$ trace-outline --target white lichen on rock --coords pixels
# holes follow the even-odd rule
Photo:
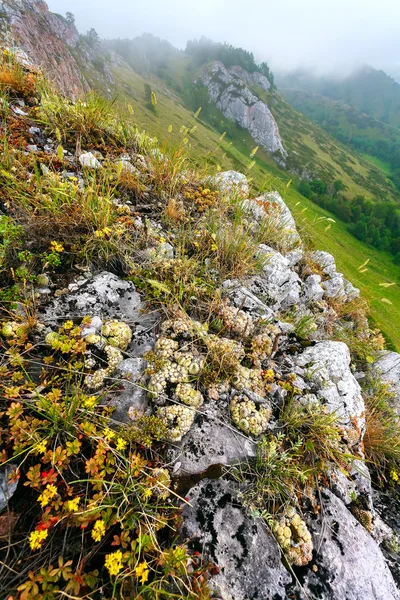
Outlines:
[[[246,433],[249,433],[256,436],[260,435],[268,429],[269,421],[272,415],[272,410],[270,405],[266,403],[257,408],[256,404],[248,398],[237,395],[231,400],[230,409],[233,421],[237,427]]]
[[[297,566],[305,566],[311,561],[312,557],[313,546],[312,537],[305,523],[297,512],[294,507],[287,507],[285,514],[278,519],[273,521],[272,526],[272,530],[278,542],[282,549],[289,564]]]

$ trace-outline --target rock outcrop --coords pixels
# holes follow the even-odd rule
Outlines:
[[[400,593],[396,586],[393,578],[378,545],[367,531],[354,517],[340,500],[328,490],[323,490],[321,496],[323,510],[320,516],[315,520],[310,521],[309,526],[313,534],[316,551],[315,569],[309,570],[302,584],[302,589],[298,597],[303,598],[305,593],[307,597],[324,600],[364,600],[368,599],[381,600],[399,600]]]
[[[269,81],[261,74],[250,74],[239,67],[228,69],[220,61],[216,61],[201,75],[201,81],[207,88],[211,99],[226,117],[232,119],[239,125],[249,131],[255,141],[271,153],[280,164],[284,164],[287,153],[283,145],[275,119],[266,103],[262,101],[249,89],[249,85],[257,85],[265,89],[269,89]]]
[[[238,489],[232,483],[225,481],[212,481],[207,479],[191,489],[187,504],[183,506],[182,514],[184,523],[181,533],[183,540],[187,542],[192,549],[201,553],[216,566],[218,573],[211,578],[210,586],[215,593],[215,597],[225,600],[282,600],[286,599],[285,586],[290,582],[291,578],[281,562],[279,548],[272,536],[267,533],[260,520],[247,516],[238,498]]]
[[[90,81],[84,77],[83,71],[95,73],[94,65],[98,54],[95,49],[91,48],[79,34],[74,24],[68,21],[61,15],[50,12],[46,3],[42,0],[0,0],[0,32],[3,44],[7,46],[15,44],[27,54],[23,59],[27,59],[36,66],[42,68],[49,78],[63,94],[75,98],[89,91],[92,86]],[[102,65],[101,78],[112,84],[113,78],[106,64]]]

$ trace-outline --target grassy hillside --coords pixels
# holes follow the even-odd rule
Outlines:
[[[285,99],[298,110],[320,126],[342,143],[360,152],[367,160],[369,154],[379,161],[373,160],[373,164],[388,175],[393,175],[398,167],[400,152],[400,131],[366,114],[361,112],[342,102],[308,91],[296,89],[289,89],[283,88],[281,92]]]
[[[118,100],[123,108],[129,102],[140,127],[169,145],[177,144],[183,136],[187,138],[191,156],[200,164],[205,162],[223,169],[236,169],[246,173],[253,181],[253,190],[279,188],[295,216],[298,224],[304,229],[317,248],[326,250],[334,254],[338,266],[349,279],[360,288],[370,304],[373,318],[394,346],[400,349],[400,333],[396,325],[400,320],[400,272],[387,253],[380,252],[356,240],[347,230],[345,225],[339,222],[329,224],[325,219],[332,216],[302,196],[292,187],[286,188],[291,176],[279,169],[267,153],[259,149],[256,155],[254,168],[248,171],[251,160],[249,155],[255,144],[248,132],[238,130],[233,140],[226,136],[221,140],[221,134],[201,120],[201,112],[197,119],[182,105],[179,96],[154,75],[145,78],[128,68],[116,70]],[[148,81],[157,97],[156,113],[146,107],[144,86]],[[315,125],[313,132],[316,136],[320,132],[333,148],[335,143]],[[368,259],[367,271],[360,273],[359,267]],[[397,284],[386,288],[378,284],[394,282]],[[379,170],[366,160],[362,164],[369,164],[374,173]],[[359,184],[351,182],[348,175],[346,180],[357,190]],[[283,130],[289,140],[290,124]],[[358,169],[369,169],[358,162]],[[319,157],[322,153],[314,142]],[[391,304],[384,302],[382,298],[388,299]],[[291,115],[296,114],[292,109]]]
[[[277,79],[280,88],[286,87],[314,92],[332,99],[342,101],[355,109],[383,122],[388,125],[395,127],[400,127],[400,85],[393,79],[381,70],[377,70],[369,66],[365,66],[347,77],[339,78],[316,76],[304,71],[299,71],[283,75],[278,75]]]

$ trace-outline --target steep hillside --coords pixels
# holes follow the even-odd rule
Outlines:
[[[342,143],[364,154],[382,161],[379,166],[390,175],[397,188],[400,184],[399,171],[400,167],[400,132],[397,128],[391,127],[382,122],[367,115],[338,100],[333,100],[325,96],[304,90],[284,88],[280,90],[285,99],[299,111],[319,125]]]
[[[295,191],[286,188],[293,174],[280,168],[271,155],[260,146],[254,157],[249,157],[256,145],[250,134],[225,117],[209,99],[207,88],[193,84],[203,66],[194,64],[193,57],[149,36],[144,36],[147,50],[143,53],[143,39],[136,43],[136,54],[132,57],[130,53],[116,54],[112,43],[103,48],[97,45],[91,61],[85,61],[79,50],[85,40],[81,35],[77,51],[72,52],[68,45],[64,45],[66,59],[79,62],[83,78],[108,97],[114,97],[121,114],[128,115],[133,111],[135,122],[150,134],[157,137],[166,148],[177,147],[183,142],[190,151],[191,156],[202,169],[207,164],[215,169],[232,168],[251,174],[254,187],[260,189],[277,188],[284,192],[300,223],[306,227],[309,236],[320,248],[335,249],[339,266],[349,278],[354,278],[372,304],[374,319],[395,346],[400,347],[400,335],[396,324],[400,316],[399,275],[388,254],[373,249],[355,240],[343,226],[325,220],[332,216],[321,210]],[[273,88],[267,91],[252,85],[252,92],[269,106],[275,118],[294,170],[311,168],[316,175],[328,180],[340,178],[352,193],[390,197],[394,188],[387,183],[386,176],[380,169],[352,154],[327,134],[283,101]],[[360,273],[358,268],[368,257],[371,263]],[[55,43],[62,43],[56,30],[52,30]],[[109,76],[102,76],[103,63]],[[387,288],[380,286],[393,283],[397,284]],[[40,42],[40,28],[35,34]],[[156,104],[151,103],[153,90]],[[32,20],[32,36],[36,26]],[[137,55],[142,58],[136,67]],[[201,106],[200,115],[194,115]]]
[[[400,354],[384,351],[385,339],[369,322],[361,291],[338,271],[334,255],[311,249],[279,192],[257,186],[264,162],[254,158],[252,189],[245,173],[197,167],[187,129],[181,130],[179,143],[166,145],[138,129],[132,106],[123,113],[118,105],[94,92],[74,102],[60,95],[21,53],[0,47],[0,120],[3,138],[0,168],[0,584],[2,600],[100,600],[217,600],[308,600],[318,595],[319,600],[400,600],[398,502],[400,461]],[[159,119],[161,107],[152,91],[148,110]],[[307,207],[295,206],[297,223],[302,224]],[[315,226],[322,223],[328,235],[332,221],[321,216]]]
[[[301,70],[286,74],[277,74],[277,80],[280,88],[300,89],[317,93],[332,99],[341,101],[355,109],[383,122],[388,125],[395,127],[400,127],[400,84],[380,70],[366,66],[345,77],[331,77],[317,76]]]

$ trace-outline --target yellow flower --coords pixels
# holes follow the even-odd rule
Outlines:
[[[91,397],[87,397],[84,401],[84,407],[86,408],[91,409],[95,406],[97,401],[97,397],[93,396],[89,396]]]
[[[46,452],[47,446],[47,440],[42,440],[37,444],[35,450],[36,448],[37,453],[42,454],[43,454]]]
[[[125,440],[119,437],[117,440],[116,445],[117,452],[118,451],[124,451],[126,448],[128,444]]]
[[[64,506],[68,512],[74,512],[78,510],[80,499],[81,498],[77,497],[75,499],[69,500],[65,502]]]
[[[63,328],[66,330],[71,330],[74,326],[74,325],[73,321],[69,320],[70,321],[66,321],[63,325]]]
[[[94,526],[91,534],[94,541],[99,542],[104,537],[105,533],[105,525],[103,520],[97,520]]]
[[[106,555],[105,562],[105,566],[111,576],[116,575],[121,571],[122,567],[122,554],[121,550],[116,551],[116,552]]]
[[[146,561],[145,561],[141,563],[135,568],[135,574],[138,579],[140,578],[142,584],[144,584],[148,579],[149,572],[148,565]]]
[[[56,241],[52,241],[50,245],[50,250],[54,252],[58,252],[60,253],[64,251],[64,248],[62,244]]]
[[[57,495],[57,490],[56,486],[52,484],[48,484],[43,492],[39,495],[38,500],[42,508],[43,508],[48,505],[51,499]]]
[[[105,440],[109,442],[110,441],[115,438],[116,435],[114,431],[109,428],[105,428],[103,433]]]
[[[30,546],[33,551],[40,549],[44,540],[48,537],[48,530],[40,530],[42,531],[34,530],[36,531],[32,531],[29,537],[29,542]]]
[[[95,237],[99,238],[103,238],[104,236],[104,232],[101,230],[96,230],[95,233]]]
[[[390,473],[392,480],[396,482],[399,481],[399,476],[396,470],[392,469]]]

